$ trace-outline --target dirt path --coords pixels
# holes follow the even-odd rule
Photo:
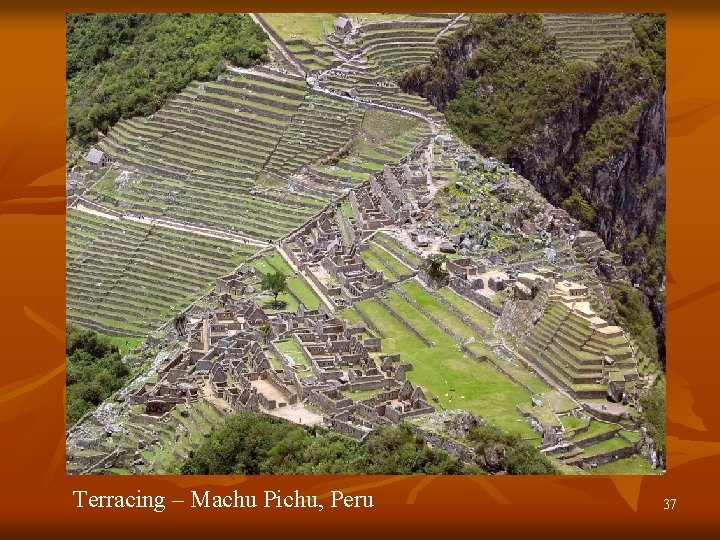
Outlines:
[[[436,35],[433,41],[433,43],[437,43],[440,38],[461,18],[466,14],[464,13],[460,13],[449,22],[447,26]]]
[[[103,218],[116,221],[124,219],[168,229],[187,232],[201,236],[210,237],[244,245],[251,245],[261,247],[268,247],[270,244],[246,236],[200,227],[193,226],[166,218],[157,218],[143,217],[125,214],[119,216],[109,211],[104,212],[86,205],[83,199],[79,199],[73,209]],[[94,203],[93,206],[99,206]]]
[[[285,43],[276,39],[266,22],[256,13],[250,13],[250,16],[254,22],[260,26],[269,38],[270,40],[283,56],[287,62],[296,69],[298,73],[304,76],[307,75],[307,69],[296,61],[287,48]]]

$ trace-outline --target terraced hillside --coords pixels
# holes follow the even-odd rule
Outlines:
[[[194,402],[189,406],[180,406],[170,415],[166,422],[149,425],[138,418],[141,414],[142,406],[136,406],[120,423],[121,428],[94,448],[80,449],[72,449],[68,456],[67,472],[71,474],[83,473],[90,474],[104,473],[114,475],[145,474],[150,472],[163,473],[177,473],[179,464],[185,459],[193,448],[197,447],[211,430],[226,414],[207,401],[203,400]],[[119,456],[126,453],[134,457],[133,463],[123,461]],[[92,416],[89,419],[91,426],[98,427]]]
[[[547,13],[543,15],[548,29],[556,38],[559,45],[569,58],[592,61],[601,55],[604,50],[623,46],[628,43],[632,37],[631,16],[616,13],[551,14]]]
[[[450,133],[443,115],[421,97],[404,94],[393,81],[398,72],[428,61],[440,40],[467,25],[467,14],[348,14],[354,29],[332,31],[334,15],[254,15],[273,42],[271,63],[250,69],[227,68],[215,82],[193,83],[152,116],[121,121],[98,143],[111,162],[97,167],[71,196],[68,214],[68,319],[115,335],[152,337],[125,359],[144,371],[85,422],[72,427],[68,454],[72,472],[172,472],[226,412],[243,408],[308,425],[321,422],[358,439],[385,422],[400,422],[400,413],[427,417],[431,412],[468,411],[529,442],[560,464],[587,469],[641,452],[640,415],[635,407],[653,369],[622,328],[608,289],[628,282],[621,261],[565,212],[549,204],[528,181],[500,161],[477,154]],[[286,276],[286,289],[275,295],[261,285],[264,277],[277,271]],[[362,401],[397,391],[382,411]],[[435,269],[435,254],[446,256]]]
[[[128,219],[110,219],[68,208],[67,215],[67,317],[81,325],[124,336],[143,335],[162,324],[206,291],[214,277],[227,272],[258,249],[255,247],[195,234],[155,226]]]
[[[515,405],[528,401],[533,393],[550,390],[547,384],[523,367],[499,358],[483,344],[492,331],[494,318],[482,309],[445,288],[434,294],[412,279],[390,291],[385,299],[380,298],[358,302],[353,308],[343,311],[341,316],[355,321],[362,320],[377,334],[383,337],[383,351],[400,353],[402,358],[412,359],[414,369],[408,373],[408,379],[424,388],[441,407],[449,409],[461,408],[489,418],[505,429],[517,432],[527,439],[536,439],[536,434],[515,410]],[[443,297],[448,295],[455,296],[473,316],[469,317],[447,303]]]
[[[321,23],[316,20],[308,31],[300,31],[282,46],[290,57],[318,79],[319,86],[332,92],[344,94],[354,91],[361,100],[381,103],[387,107],[393,107],[417,112],[440,121],[443,117],[423,99],[401,92],[392,80],[396,75],[411,67],[427,63],[433,54],[438,40],[464,27],[470,19],[468,14],[419,13],[410,15],[402,14],[347,14],[356,28],[347,39],[339,32],[327,32],[327,22],[323,22],[325,29],[325,42],[316,38]],[[288,36],[290,26],[287,16],[274,16],[270,14],[263,14],[260,19],[279,36]]]
[[[392,110],[377,111],[335,94],[310,88],[302,77],[276,69],[230,70],[216,82],[192,83],[153,116],[120,121],[99,144],[114,164],[70,202],[74,209],[68,221],[68,318],[79,323],[113,333],[136,336],[156,327],[208,288],[214,280],[262,246],[284,236],[321,210],[327,202],[382,168],[383,164],[397,162],[430,134],[428,123]],[[192,239],[181,251],[184,263],[161,268],[149,254],[146,269],[132,257],[141,248],[159,256],[165,234],[177,242],[186,231]],[[172,277],[172,267],[180,269],[177,291],[164,292],[163,277]],[[200,269],[191,279],[181,273],[190,270],[197,261]],[[204,247],[208,243],[207,252],[195,252],[194,246]]]
[[[125,121],[114,127],[101,145],[116,162],[120,177],[106,178],[85,194],[86,199],[115,208],[144,215],[163,217],[197,225],[232,231],[260,240],[268,241],[287,233],[321,208],[325,200],[300,189],[289,196],[285,190],[273,185],[257,184],[258,179],[305,96],[305,82],[298,78],[267,76],[249,72],[214,83],[193,84],[150,118]]]
[[[522,346],[528,357],[532,359],[536,366],[562,387],[580,398],[605,398],[608,379],[626,381],[631,385],[638,375],[632,348],[627,338],[620,328],[606,325],[597,325],[584,318],[561,302],[550,302],[543,315],[529,332]]]

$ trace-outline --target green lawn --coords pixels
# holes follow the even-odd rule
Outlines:
[[[479,363],[463,355],[452,338],[430,323],[413,308],[408,309],[416,313],[412,317],[414,325],[420,318],[427,324],[419,331],[426,332],[427,338],[436,341],[437,346],[430,348],[426,346],[375,300],[366,300],[358,304],[371,321],[383,330],[388,339],[383,339],[383,352],[388,353],[401,353],[401,362],[412,362],[414,369],[408,373],[408,377],[413,383],[421,385],[429,399],[436,395],[444,407],[450,409],[464,409],[479,415],[505,429],[517,432],[527,438],[537,439],[530,425],[515,409],[516,405],[529,401],[530,394],[509,380],[487,363]],[[405,310],[403,316],[409,315]]]
[[[552,388],[539,377],[523,366],[519,364],[513,364],[507,361],[500,359],[496,359],[496,362],[502,371],[508,374],[521,383],[524,384],[534,392],[539,393],[546,392]],[[477,344],[473,344],[469,346],[474,351]],[[493,354],[490,350],[491,356]]]
[[[321,301],[320,299],[313,290],[304,278],[300,276],[296,276],[287,280],[287,287],[308,309],[314,310],[319,308]]]
[[[356,401],[361,401],[377,395],[383,389],[375,389],[373,390],[358,391],[352,392],[354,391],[348,391],[344,392],[346,396]]]
[[[354,325],[360,322],[363,322],[363,318],[361,316],[357,311],[352,308],[346,308],[336,314],[339,319],[343,319],[347,320]]]
[[[141,337],[123,336],[125,337],[107,336],[113,344],[117,345],[120,350],[121,355],[123,356],[129,352],[130,350],[135,348],[142,344],[145,340],[145,337]]]
[[[293,296],[288,293],[282,293],[277,296],[279,302],[285,302],[284,306],[280,308],[275,308],[270,305],[273,303],[273,296],[266,296],[258,300],[258,304],[262,309],[268,313],[275,313],[285,311],[293,312],[297,310],[299,303]]]
[[[397,276],[405,277],[411,275],[412,271],[409,267],[397,260],[397,258],[377,243],[371,242],[369,246],[369,250],[388,267],[392,269]]]
[[[308,361],[303,354],[294,339],[288,339],[288,340],[277,342],[273,342],[277,348],[282,354],[286,354],[294,360],[296,364],[303,366],[309,367]]]
[[[586,425],[588,421],[575,416],[569,415],[565,416],[561,416],[560,419],[562,423],[566,430],[574,430]]]
[[[324,36],[333,32],[335,17],[329,13],[260,13],[262,17],[283,40],[301,39],[306,40],[312,43],[319,43],[324,41]]]
[[[488,332],[492,332],[496,319],[488,313],[466,299],[456,293],[451,289],[445,287],[437,291],[438,296],[442,297],[446,301],[452,306],[470,319],[474,323]]]
[[[372,270],[381,272],[387,280],[392,281],[396,279],[394,275],[388,267],[370,250],[364,250],[360,252],[361,257],[367,266]]]
[[[145,337],[127,336],[112,336],[96,330],[91,329],[100,335],[107,338],[110,342],[119,348],[121,356],[123,356],[133,349],[139,346],[145,341]],[[86,328],[81,325],[75,325],[84,328]]]
[[[619,437],[613,437],[609,439],[587,447],[584,450],[586,455],[591,456],[602,454],[628,447],[629,443],[621,438]]]
[[[421,125],[421,121],[415,117],[411,117],[390,111],[374,109],[368,109],[363,118],[362,125],[363,130],[369,135],[375,139],[386,140],[404,135],[412,131],[416,128]]]
[[[589,470],[590,474],[597,475],[658,475],[662,473],[661,469],[653,469],[648,461],[640,455],[633,456],[605,464]]]
[[[416,280],[409,280],[400,287],[415,302],[438,320],[444,324],[462,338],[466,340],[472,336],[477,340],[483,339],[478,333],[468,326],[458,317],[444,306],[426,290]]]
[[[416,267],[420,267],[422,264],[422,260],[397,241],[397,240],[383,233],[377,233],[373,238],[374,241],[383,246],[391,249],[399,254],[401,258]]]
[[[574,443],[575,442],[580,441],[618,429],[618,426],[614,424],[600,421],[596,420],[591,421],[587,431],[582,432],[572,439]]]
[[[292,269],[281,255],[275,250],[265,254],[264,257],[272,267],[280,271],[288,276],[294,273]]]

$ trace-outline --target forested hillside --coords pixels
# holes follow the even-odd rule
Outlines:
[[[506,433],[494,426],[476,426],[469,434],[469,443],[475,446],[479,464],[467,464],[440,450],[429,448],[420,436],[414,435],[408,426],[385,426],[374,430],[363,444],[340,433],[305,428],[289,422],[250,412],[243,412],[229,417],[224,423],[215,427],[213,431],[183,464],[181,470],[183,474],[482,474],[486,449],[500,457],[492,464],[510,474],[557,474],[555,466],[533,446],[522,440],[519,435]]]
[[[69,323],[66,330],[66,423],[69,427],[87,412],[93,409],[125,383],[131,371],[122,361],[119,348],[111,342],[109,338],[91,330],[85,330]]]
[[[67,131],[69,150],[96,140],[98,131],[104,132],[119,119],[152,114],[169,98],[192,81],[215,79],[224,63],[246,67],[266,58],[266,45],[264,33],[247,15],[237,14],[69,14],[66,27]]]

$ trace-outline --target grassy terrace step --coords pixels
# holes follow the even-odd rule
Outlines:
[[[530,342],[526,342],[525,345],[520,347],[520,351],[527,359],[532,360],[536,368],[540,369],[547,376],[566,389],[574,393],[580,398],[601,398],[605,396],[606,386],[599,384],[576,384],[567,379],[564,373],[556,368],[545,356],[543,351],[535,346]]]
[[[631,17],[619,14],[543,14],[550,33],[555,35],[561,48],[569,57],[593,60],[606,48],[622,46],[632,38]]]
[[[383,233],[378,233],[373,236],[373,241],[390,251],[397,256],[407,264],[412,267],[417,268],[421,266],[422,262],[420,258],[408,250],[405,246],[401,245],[398,241]]]
[[[388,281],[395,281],[397,278],[396,274],[377,257],[370,249],[360,251],[360,256],[369,268],[374,271],[380,271]]]
[[[620,431],[620,427],[614,424],[593,420],[592,420],[589,425],[587,430],[579,433],[570,439],[573,443],[579,446],[585,446],[582,442],[598,438],[601,440],[613,437]]]
[[[649,462],[642,455],[636,455],[618,460],[590,469],[589,473],[595,475],[655,475],[663,473],[661,469],[653,469]]]
[[[255,248],[200,236],[190,233],[154,228],[129,220],[108,220],[70,209],[68,213],[68,228],[97,232],[97,236],[78,249],[72,245],[67,246],[71,259],[79,262],[68,265],[68,315],[78,320],[87,320],[109,330],[129,330],[134,335],[145,332],[170,317],[173,312],[189,303],[201,292],[212,286],[215,277],[226,273],[255,251]],[[98,285],[100,278],[104,286]]]
[[[584,448],[584,457],[590,457],[631,447],[632,445],[620,437],[615,436]]]
[[[410,280],[399,286],[411,299],[464,340],[471,338],[483,339],[478,333],[466,324],[457,316],[443,305],[427,291],[415,280]]]
[[[387,267],[391,270],[393,274],[401,278],[405,278],[410,276],[414,273],[412,269],[400,261],[390,252],[377,243],[371,242],[368,249],[371,252]]]
[[[192,108],[184,108],[181,104],[171,104],[154,115],[154,122],[159,125],[173,126],[175,132],[180,130],[189,135],[193,135],[212,142],[226,142],[233,145],[244,146],[258,145],[262,151],[269,145],[274,145],[278,138],[279,134],[261,126],[252,127],[249,122],[239,122],[231,120],[210,111],[202,111]]]
[[[511,407],[529,399],[529,394],[487,363],[477,363],[457,350],[455,341],[436,327],[433,334],[438,340],[435,347],[427,347],[394,316],[375,300],[367,300],[359,303],[360,308],[377,327],[382,328],[386,337],[383,341],[383,352],[401,353],[401,360],[411,361],[414,367],[407,377],[415,384],[421,385],[429,398],[437,395],[441,405],[446,408],[461,408],[493,420],[503,428],[517,432],[529,439],[537,438],[529,424]],[[420,313],[409,307],[414,312],[413,323]]]
[[[492,333],[495,324],[496,318],[491,315],[487,312],[465,298],[456,293],[450,288],[444,287],[435,292],[437,295],[464,315],[468,317],[474,324],[485,330],[488,334]]]
[[[289,356],[298,366],[307,369],[311,368],[307,359],[303,354],[298,345],[293,339],[288,339],[286,340],[273,342],[278,350],[279,350],[281,354]]]
[[[287,280],[287,286],[293,295],[308,308],[312,310],[318,309],[321,304],[321,300],[313,290],[304,278],[300,276],[296,276]]]

